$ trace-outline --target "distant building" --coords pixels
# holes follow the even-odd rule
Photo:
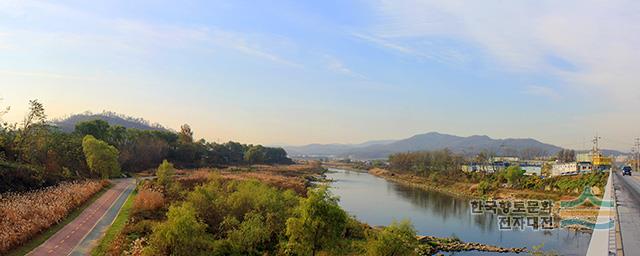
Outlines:
[[[507,162],[514,163],[519,162],[519,158],[517,157],[503,156],[499,156],[497,157],[493,157],[491,158],[491,162]]]
[[[572,162],[570,163],[557,163],[552,165],[551,174],[551,176],[573,175],[574,175],[578,173],[578,163],[576,162]]]
[[[489,164],[480,164],[472,163],[470,164],[461,166],[463,172],[471,173],[474,172],[493,173],[498,169],[496,166]]]
[[[578,162],[577,165],[577,171],[580,173],[588,173],[593,171],[593,165],[589,162]]]
[[[521,165],[520,168],[525,171],[524,175],[537,176],[541,176],[542,172],[542,166],[540,165]]]

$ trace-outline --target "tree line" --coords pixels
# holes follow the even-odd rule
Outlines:
[[[8,191],[22,191],[40,187],[53,185],[63,180],[80,178],[111,177],[119,174],[121,170],[128,172],[136,172],[153,168],[166,159],[174,163],[178,168],[192,168],[247,164],[287,164],[292,162],[284,149],[245,144],[231,141],[223,144],[208,142],[203,139],[195,141],[190,127],[184,124],[179,132],[160,130],[142,130],[110,125],[105,121],[99,119],[77,123],[74,132],[64,132],[48,123],[43,104],[33,99],[24,120],[19,124],[10,124],[6,122],[0,122],[0,193]],[[115,154],[117,162],[110,161],[110,156]],[[0,121],[2,116],[8,109],[0,112]]]
[[[464,157],[447,149],[442,150],[399,153],[393,154],[389,156],[389,166],[392,171],[405,172],[411,172],[417,175],[427,176],[434,173],[439,173],[456,172],[460,170],[460,166],[464,163]]]

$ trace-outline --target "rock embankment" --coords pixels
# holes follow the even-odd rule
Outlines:
[[[506,253],[523,253],[527,252],[527,247],[519,248],[508,248],[500,247],[478,243],[466,243],[456,238],[441,238],[430,236],[420,236],[416,239],[422,244],[428,244],[432,249],[430,253],[432,255],[438,252],[448,252],[471,251],[481,251],[485,252]]]

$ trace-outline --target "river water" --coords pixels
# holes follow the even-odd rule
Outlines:
[[[394,220],[410,219],[420,235],[429,235],[441,237],[455,236],[466,242],[476,242],[505,247],[531,247],[543,244],[544,251],[553,251],[561,255],[585,255],[587,250],[591,235],[564,229],[557,229],[549,231],[535,231],[531,230],[517,231],[506,231],[498,229],[498,220],[496,216],[490,214],[482,215],[472,215],[468,201],[437,192],[429,191],[388,181],[367,173],[348,171],[337,169],[330,169],[326,177],[335,181],[331,185],[331,189],[334,194],[340,197],[340,206],[350,214],[354,215],[361,221],[365,222],[372,226],[382,226],[390,224]],[[461,252],[450,255],[491,255],[490,253],[468,252]]]

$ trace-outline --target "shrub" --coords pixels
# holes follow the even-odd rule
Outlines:
[[[162,223],[155,227],[150,239],[150,245],[145,251],[145,255],[173,255],[178,256],[201,255],[208,255],[207,252],[211,245],[210,240],[206,232],[207,225],[201,221],[197,219],[195,209],[190,203],[185,203],[178,206],[171,206],[167,214],[167,221]]]
[[[173,176],[175,175],[175,170],[173,164],[172,164],[166,160],[164,160],[160,165],[156,171],[157,181],[158,184],[163,186],[163,187],[167,188],[171,185]]]
[[[145,211],[154,211],[164,206],[164,198],[163,194],[155,191],[147,190],[143,190],[139,192],[134,201],[134,212],[137,213]]]
[[[345,236],[346,238],[357,239],[362,239],[366,238],[365,235],[365,231],[368,227],[364,224],[359,222],[356,218],[350,216],[347,221],[345,229]]]
[[[488,181],[484,180],[480,182],[478,186],[478,191],[483,195],[488,192],[489,192],[491,188],[491,184]]]
[[[519,166],[510,166],[505,170],[504,175],[505,179],[507,180],[510,185],[515,186],[513,185],[518,185],[520,180],[523,176],[525,172],[526,171],[522,170]]]
[[[386,227],[378,233],[374,233],[369,239],[367,249],[367,255],[376,256],[410,255],[414,252],[418,245],[418,242],[416,238],[416,231],[412,224],[407,220],[399,222],[392,222],[392,224]]]
[[[348,217],[338,204],[338,198],[331,195],[326,186],[308,191],[307,198],[301,200],[300,205],[296,208],[294,217],[289,218],[286,223],[287,228],[286,233],[289,238],[287,249],[290,253],[297,255],[314,255],[321,250],[331,250],[336,248],[345,230]]]

